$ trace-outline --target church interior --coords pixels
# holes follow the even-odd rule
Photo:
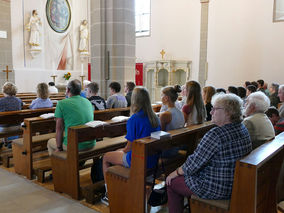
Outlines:
[[[50,136],[57,139],[56,105],[67,96],[66,89],[72,80],[78,79],[82,87],[86,87],[83,82],[96,82],[99,87],[98,95],[106,100],[112,93],[111,82],[118,82],[121,86],[121,93],[127,89],[127,82],[135,82],[137,86],[142,86],[147,88],[154,113],[159,112],[164,99],[161,91],[167,86],[186,85],[190,81],[198,82],[202,88],[212,86],[216,88],[243,87],[246,81],[252,82],[263,79],[268,89],[277,83],[280,91],[284,83],[284,26],[284,0],[177,0],[43,0],[0,0],[0,86],[4,88],[5,82],[12,82],[17,88],[18,97],[24,102],[22,109],[27,111],[2,112],[0,102],[0,139],[17,136],[11,147],[0,147],[0,212],[80,212],[171,212],[166,204],[155,207],[148,205],[146,201],[151,193],[152,178],[149,182],[146,157],[165,144],[161,138],[156,144],[151,140],[145,140],[142,146],[136,145],[134,158],[145,159],[134,165],[142,167],[137,172],[129,166],[128,171],[112,169],[107,175],[108,180],[115,180],[107,186],[114,191],[108,198],[115,200],[108,206],[99,201],[104,193],[104,182],[93,183],[90,173],[93,162],[98,161],[103,162],[102,157],[105,153],[125,147],[124,137],[128,128],[125,119],[118,124],[111,123],[91,132],[91,128],[75,127],[68,131],[68,140],[74,139],[75,146],[68,152],[61,147],[64,154],[56,153],[57,157],[49,157],[46,144]],[[244,212],[266,212],[262,209],[275,209],[275,213],[284,213],[284,134],[270,138],[278,145],[262,148],[269,151],[266,155],[256,151],[254,156],[261,156],[264,160],[255,164],[254,172],[258,174],[266,174],[272,163],[278,166],[278,170],[269,170],[275,177],[271,178],[272,188],[266,188],[271,198],[269,205],[264,202],[266,198],[264,194],[242,192],[252,201],[242,203],[233,186],[232,203],[220,204],[230,206],[223,212],[243,212],[239,209],[234,211],[234,205],[250,205]],[[28,108],[37,95],[37,84],[53,82],[59,93],[49,95],[53,103],[50,108],[32,111]],[[194,150],[206,132],[213,128],[213,123],[206,123],[190,130],[185,133],[173,132],[170,140],[177,141],[187,137],[195,141]],[[210,213],[219,212],[220,206],[199,210],[197,206],[216,205],[202,200],[185,198],[183,202],[187,205],[184,211],[191,212]],[[101,112],[95,110],[94,119],[108,121],[115,116],[131,116],[131,106],[119,111]],[[119,185],[130,191],[131,174],[137,178],[136,196],[131,208],[122,198],[128,199]],[[97,149],[91,154],[80,154],[77,144],[89,140],[95,139]],[[16,122],[21,123],[22,128],[16,130],[17,134],[2,129]],[[253,164],[245,157],[238,167],[241,175],[243,165],[249,167]],[[281,96],[277,106],[281,117],[284,116],[283,102]],[[99,147],[100,140],[108,140],[112,147]],[[53,113],[53,117],[47,117],[44,123],[39,116],[45,113]],[[260,183],[255,175],[255,187],[268,180],[266,175]],[[166,176],[155,181],[161,185],[165,184]],[[253,172],[247,168],[246,173],[253,179]],[[282,201],[281,205],[275,191],[280,192]],[[64,178],[54,177],[54,171],[59,174]],[[265,205],[256,204],[260,199]],[[238,180],[246,182],[242,178],[239,174]],[[283,178],[281,186],[278,176]],[[275,207],[270,204],[277,200]],[[267,155],[274,156],[272,161]],[[4,96],[1,90],[0,99]],[[183,142],[176,142],[181,146]]]

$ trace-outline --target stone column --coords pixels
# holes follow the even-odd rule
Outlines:
[[[108,86],[111,81],[118,81],[122,86],[122,90],[126,80],[135,81],[135,15],[134,0],[91,0],[91,48],[92,80],[98,82],[100,85],[100,94],[106,98],[109,94]]]
[[[208,30],[208,16],[209,0],[200,0],[201,4],[201,18],[200,37],[200,50],[199,65],[199,69],[198,80],[202,87],[204,86],[207,79],[207,50]]]
[[[10,1],[6,1],[0,0],[0,31],[4,31],[4,35],[6,33],[8,38],[4,38],[0,37],[0,86],[1,88],[6,81],[6,73],[2,72],[2,70],[6,70],[6,66],[8,65],[9,66],[9,70],[13,70],[12,57],[12,46],[11,25],[11,3]],[[11,73],[10,71],[9,76],[9,81],[14,82],[14,71]]]

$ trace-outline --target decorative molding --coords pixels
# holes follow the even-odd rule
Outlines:
[[[209,0],[200,0],[200,3],[209,3]]]

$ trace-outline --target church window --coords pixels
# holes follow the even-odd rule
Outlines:
[[[274,4],[273,19],[274,22],[284,21],[284,1],[282,0],[274,0]]]
[[[150,8],[151,4],[151,0],[135,0],[135,27],[136,35],[137,37],[142,36],[149,36],[150,34],[150,17],[151,13]]]

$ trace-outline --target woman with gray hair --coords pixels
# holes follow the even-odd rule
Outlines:
[[[212,122],[217,125],[205,134],[195,151],[189,156],[184,164],[169,175],[166,180],[168,193],[168,205],[170,213],[174,212],[177,213],[183,212],[184,197],[188,197],[194,194],[204,199],[230,199],[231,195],[234,175],[235,162],[251,151],[251,143],[248,131],[241,122],[242,118],[242,100],[237,95],[220,93],[213,96],[212,101],[213,107],[211,111],[212,118]]]
[[[4,97],[2,98],[0,98],[0,112],[11,111],[21,110],[22,106],[22,102],[20,98],[15,97],[17,92],[17,88],[14,83],[9,82],[7,82],[3,85],[2,90]],[[20,125],[13,125],[13,126],[2,124],[4,125],[0,125],[0,132],[3,131],[12,131],[20,129]],[[3,140],[2,141],[6,143],[9,149],[10,147],[11,149],[11,144],[7,142],[14,139],[18,137],[10,137],[8,138],[3,138]],[[0,142],[0,149],[3,145],[4,144]]]
[[[275,134],[273,126],[268,117],[266,116],[265,111],[269,108],[270,104],[270,101],[268,97],[262,92],[258,91],[249,95],[247,98],[245,106],[245,112],[244,112],[246,117],[243,122],[243,123],[247,128],[249,132],[251,138],[252,144],[253,149],[254,149],[261,145],[269,140],[273,139],[275,136]]]

